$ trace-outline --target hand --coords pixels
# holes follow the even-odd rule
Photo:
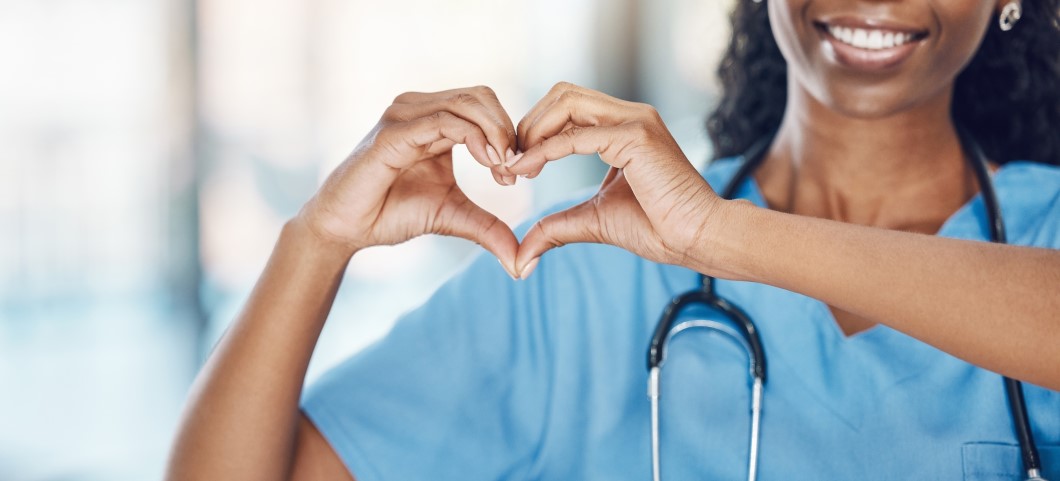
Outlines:
[[[298,214],[318,238],[350,255],[364,247],[397,244],[417,236],[430,233],[461,237],[476,242],[495,255],[509,273],[513,273],[519,243],[510,228],[496,217],[470,201],[456,184],[452,166],[452,148],[463,143],[479,163],[490,168],[499,184],[514,185],[514,176],[503,174],[502,162],[515,154],[515,127],[493,92],[486,86],[432,93],[406,93],[398,96],[375,127],[345,161],[332,173],[318,192]]]
[[[505,163],[510,173],[521,175],[536,175],[546,163],[573,154],[597,154],[611,167],[598,192],[590,199],[576,206],[541,219],[527,233],[518,252],[516,266],[524,278],[532,272],[540,255],[550,249],[571,243],[590,242],[614,245],[656,262],[683,265],[696,265],[689,259],[690,251],[702,242],[704,226],[721,201],[684,155],[652,106],[619,100],[601,93],[566,83],[559,83],[519,122],[518,135],[522,152]]]

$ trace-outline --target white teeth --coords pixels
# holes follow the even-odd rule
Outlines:
[[[850,43],[854,46],[860,48],[871,48],[868,44],[868,31],[863,29],[854,29],[853,39]]]
[[[883,46],[883,35],[881,31],[877,30],[874,30],[869,34],[868,43],[870,49],[881,49]]]
[[[892,32],[887,32],[883,37],[882,44],[883,48],[890,48],[895,46],[895,34]]]
[[[869,29],[853,28],[834,26],[829,25],[827,29],[831,36],[842,42],[858,48],[870,50],[877,50],[896,47],[905,44],[912,40],[913,36],[912,34],[876,29]]]

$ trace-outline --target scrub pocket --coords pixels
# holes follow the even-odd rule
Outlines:
[[[1023,481],[1022,464],[1019,445],[1011,444],[978,442],[963,444],[962,450],[964,481]],[[1043,467],[1043,477],[1050,480],[1060,479],[1060,446],[1039,444],[1038,448]]]

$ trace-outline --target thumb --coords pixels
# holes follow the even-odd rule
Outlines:
[[[594,198],[568,209],[554,213],[543,218],[533,225],[524,237],[519,247],[515,266],[520,278],[525,279],[532,273],[541,255],[554,248],[573,243],[600,242],[598,217],[595,212]]]
[[[495,256],[505,270],[513,279],[517,278],[515,267],[519,243],[510,227],[494,215],[483,209],[459,193],[460,198],[458,202],[447,203],[448,207],[440,212],[434,233],[464,238],[480,245]]]

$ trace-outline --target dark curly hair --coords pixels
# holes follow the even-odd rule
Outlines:
[[[992,23],[976,55],[956,80],[952,109],[953,118],[975,138],[990,159],[1000,163],[1012,160],[1031,160],[1060,166],[1060,0],[1023,0],[1023,17],[1010,32],[1002,32],[996,22]],[[786,63],[771,32],[765,4],[740,0],[732,14],[733,38],[717,71],[722,87],[722,95],[719,103],[707,120],[707,131],[713,143],[715,159],[740,155],[762,137],[775,131],[780,125],[786,102]]]

